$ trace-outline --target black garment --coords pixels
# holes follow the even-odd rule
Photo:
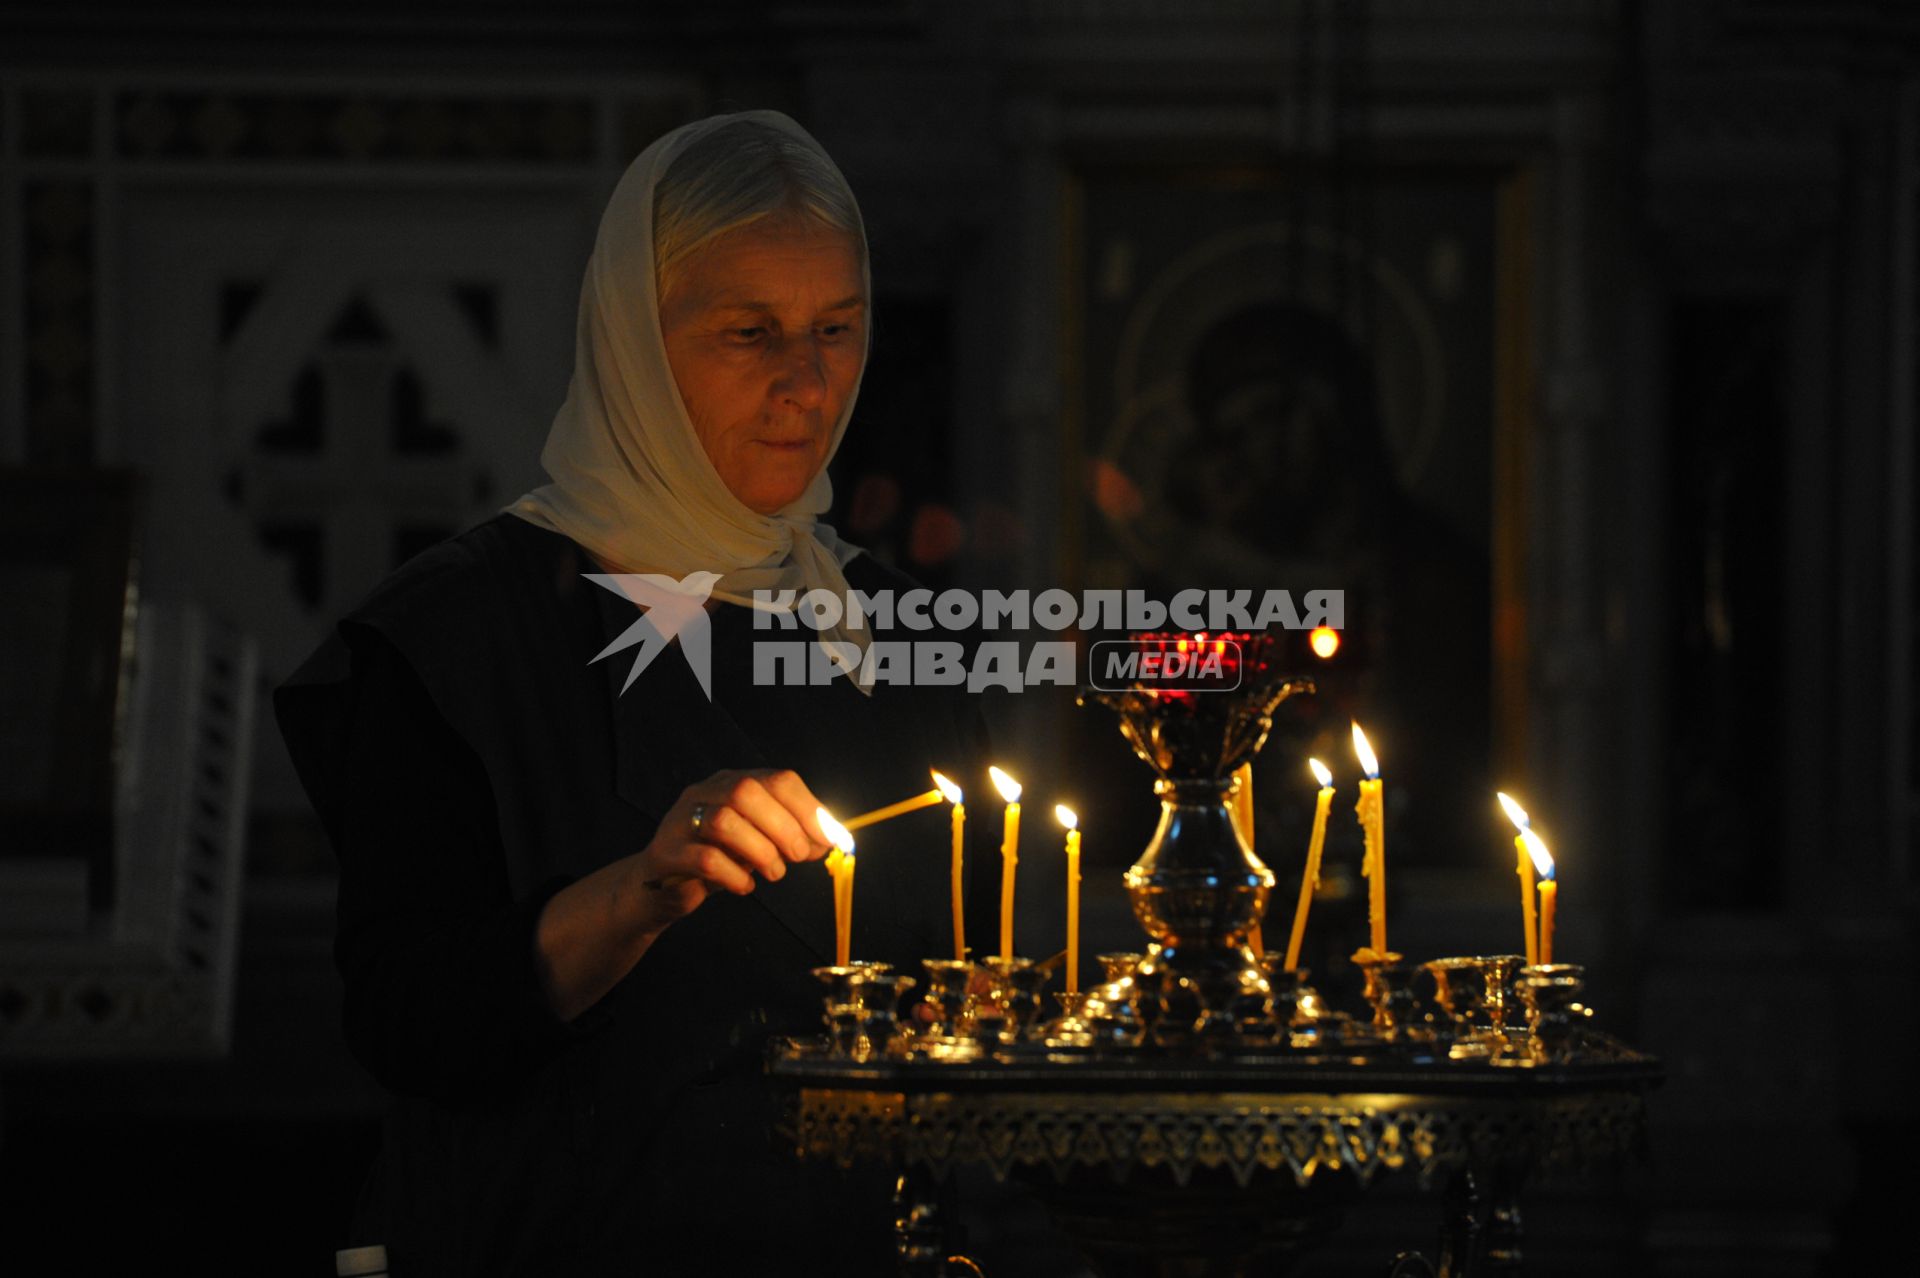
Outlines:
[[[347,984],[346,1033],[357,1058],[396,1095],[386,1147],[363,1201],[354,1240],[385,1243],[396,1275],[759,1272],[891,1273],[887,1186],[876,1168],[849,1174],[799,1162],[775,1140],[778,1098],[761,1065],[769,1036],[817,1031],[821,1001],[810,969],[833,957],[829,877],[817,866],[799,867],[747,897],[715,896],[664,934],[628,977],[576,1023],[562,1025],[545,1006],[533,967],[533,926],[547,899],[574,878],[642,847],[683,787],[724,767],[795,767],[827,804],[848,815],[925,789],[930,765],[983,788],[986,737],[976,710],[956,688],[879,687],[867,698],[841,678],[819,687],[754,686],[753,642],[807,637],[756,632],[748,610],[723,605],[712,614],[713,701],[709,704],[675,646],[657,657],[622,696],[631,654],[588,662],[638,616],[631,604],[581,577],[595,568],[570,540],[504,514],[415,559],[379,587],[275,697],[283,734],[341,859],[338,963]],[[855,901],[855,956],[893,961],[903,971],[950,948],[945,823],[934,809],[864,832]],[[846,570],[855,588],[905,590],[911,583],[861,557]],[[968,851],[975,871],[991,864],[985,839]],[[968,894],[976,918],[993,898],[985,886]]]

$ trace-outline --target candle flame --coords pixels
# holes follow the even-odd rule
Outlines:
[[[1332,658],[1338,652],[1341,642],[1339,631],[1327,626],[1319,626],[1310,631],[1309,642],[1312,651],[1323,660]]]
[[[852,834],[822,806],[816,809],[816,820],[825,836],[835,849],[845,854],[854,853],[855,841]]]
[[[1322,762],[1315,758],[1310,758],[1308,762],[1310,769],[1321,787],[1326,788],[1332,785],[1332,773]]]
[[[932,770],[931,775],[935,785],[941,792],[948,803],[958,806],[963,802],[963,792],[957,785],[937,770]]]
[[[1496,796],[1507,816],[1517,829],[1524,832],[1530,828],[1529,816],[1522,807],[1504,792],[1497,792]]]
[[[1008,774],[996,766],[990,766],[989,771],[993,783],[1005,802],[1010,803],[1017,802],[1022,792],[1022,786]]]
[[[1521,837],[1534,864],[1537,873],[1543,881],[1552,881],[1555,877],[1555,867],[1554,860],[1543,840],[1529,828],[1521,830]]]
[[[1379,775],[1378,761],[1366,737],[1356,721],[1352,727],[1352,736],[1356,756],[1363,770],[1369,779],[1377,779]]]
[[[1077,829],[1077,814],[1070,808],[1061,804],[1056,804],[1054,811],[1057,820],[1069,830]]]

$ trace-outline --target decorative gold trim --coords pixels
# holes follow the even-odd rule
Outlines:
[[[909,1093],[805,1088],[799,1097],[798,1149],[802,1156],[832,1160],[842,1166],[873,1158],[927,1167],[938,1177],[962,1163],[983,1163],[1001,1180],[1016,1167],[1045,1167],[1060,1179],[1076,1168],[1103,1168],[1122,1176],[1137,1168],[1165,1168],[1183,1186],[1197,1169],[1228,1169],[1243,1186],[1259,1171],[1287,1171],[1303,1189],[1317,1174],[1347,1171],[1366,1183],[1384,1172],[1412,1172],[1423,1186],[1466,1166],[1520,1165],[1535,1169],[1576,1166],[1628,1153],[1644,1139],[1645,1105],[1638,1092],[1616,1091],[1509,1100],[1408,1094],[1220,1093],[1209,1094]]]

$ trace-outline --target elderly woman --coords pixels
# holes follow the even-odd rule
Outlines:
[[[282,732],[340,858],[338,960],[351,1049],[396,1098],[382,1156],[361,1198],[354,1241],[385,1244],[395,1275],[889,1271],[887,1185],[799,1163],[780,1147],[761,1060],[769,1035],[815,1031],[821,1004],[810,969],[831,960],[833,907],[816,807],[824,798],[845,814],[926,789],[928,767],[975,776],[986,744],[976,710],[954,689],[866,685],[849,676],[810,686],[756,686],[752,643],[791,634],[754,629],[755,590],[902,590],[911,586],[815,522],[831,498],[825,470],[845,431],[868,352],[870,297],[863,223],[844,178],[812,139],[784,115],[751,112],[700,121],[660,138],[632,164],[610,199],[581,291],[574,376],[541,458],[551,480],[482,524],[412,560],[374,590],[275,697]],[[927,855],[904,823],[867,841],[858,883],[858,956],[910,964],[950,946],[943,855]],[[627,656],[595,661],[636,622],[635,603],[591,579],[609,573],[710,583],[710,695],[674,647],[632,677]],[[872,635],[845,622],[817,639],[860,645]]]

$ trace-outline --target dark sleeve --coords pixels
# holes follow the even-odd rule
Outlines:
[[[481,760],[437,711],[418,676],[390,644],[372,631],[359,631],[353,642],[354,690],[340,773],[340,813],[335,839],[340,868],[336,962],[345,983],[344,1029],[352,1053],[387,1089],[452,1102],[476,1102],[502,1095],[568,1042],[593,1030],[590,1018],[563,1024],[544,1001],[534,960],[535,927],[544,904],[569,881],[555,878],[517,901],[511,893],[492,794]]]

